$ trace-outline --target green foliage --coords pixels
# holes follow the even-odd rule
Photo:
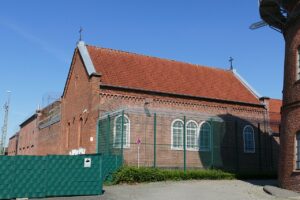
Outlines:
[[[134,183],[149,182],[153,182],[171,180],[199,180],[204,179],[209,180],[232,179],[236,178],[234,174],[226,172],[219,170],[212,169],[206,170],[188,170],[185,174],[183,170],[168,170],[153,168],[149,168],[143,167],[139,168],[133,167],[123,167],[113,174],[112,180],[113,184],[126,183]]]

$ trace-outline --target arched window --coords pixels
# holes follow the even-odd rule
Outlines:
[[[113,142],[113,146],[116,148],[121,148],[122,142],[121,138],[122,136],[122,115],[120,115],[116,117],[114,121],[114,129]],[[129,148],[130,146],[130,122],[128,117],[126,116],[124,116],[123,121],[123,148]]]
[[[198,140],[197,127],[197,123],[194,121],[189,121],[186,126],[186,130],[187,144],[187,149],[196,150],[198,150]]]
[[[184,124],[182,120],[177,119],[173,121],[171,126],[172,132],[172,140],[171,145],[172,149],[183,149],[183,138]]]
[[[254,135],[254,131],[252,127],[253,126],[248,125],[246,127],[245,125],[243,132],[244,148],[244,152],[247,153],[255,153],[255,144]]]
[[[298,131],[296,135],[296,169],[299,170],[300,170],[300,131]]]
[[[209,123],[207,122],[203,122],[200,126],[200,131],[199,129],[200,135],[200,139],[199,137],[200,143],[199,141],[200,145],[200,150],[203,151],[210,151],[211,145],[211,127]]]

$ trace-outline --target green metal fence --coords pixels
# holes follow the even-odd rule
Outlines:
[[[102,160],[101,155],[92,155],[65,156],[61,155],[37,156],[0,156],[0,163],[1,170],[0,177],[0,199],[25,198],[37,198],[59,196],[71,196],[98,195],[102,194],[102,171],[101,173]]]
[[[112,127],[112,122],[110,122],[116,118],[113,114],[112,118],[109,114],[106,118],[98,121],[98,126],[97,131],[98,129],[97,140],[98,144],[97,145],[97,153],[101,153],[103,162],[102,169],[102,175],[103,180],[109,180],[112,178],[112,174],[120,167],[122,166],[123,162],[123,143],[118,143],[118,148],[114,148],[113,136],[112,134],[114,127]],[[122,120],[121,123],[121,127],[124,127],[124,121]],[[121,130],[121,131],[123,135],[124,130]],[[124,114],[124,112],[122,118],[123,120]]]
[[[105,177],[107,177],[123,164],[133,166],[137,166],[154,167],[185,170],[199,168],[219,168],[235,172],[247,172],[251,173],[262,172],[276,172],[277,168],[278,148],[278,137],[274,136],[270,131],[270,126],[265,120],[262,114],[254,118],[240,117],[227,114],[213,115],[197,112],[185,112],[173,110],[159,110],[143,108],[132,108],[119,110],[107,113],[101,116],[98,122],[98,152],[106,155],[109,161],[105,163]],[[253,144],[250,145],[250,149],[245,148],[245,136],[245,129],[248,125],[253,132]],[[175,126],[177,120],[179,127]]]

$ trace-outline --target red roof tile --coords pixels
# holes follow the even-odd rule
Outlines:
[[[232,71],[196,65],[170,60],[153,57],[109,49],[96,47],[87,45],[87,47],[96,71],[102,74],[101,81],[105,84],[114,86],[161,92],[185,95],[241,102],[259,104],[259,100],[250,92],[234,74]]]

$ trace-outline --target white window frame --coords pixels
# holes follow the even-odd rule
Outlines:
[[[124,132],[123,134],[126,134],[126,144],[123,143],[123,148],[130,148],[130,120],[128,116],[126,115],[124,115],[124,119],[125,117],[128,121],[127,133]],[[115,117],[114,121],[113,134],[113,147],[116,148],[121,148],[121,144],[120,146],[116,145],[115,141],[116,139],[116,127],[117,119],[123,116],[121,115],[117,115],[119,116]],[[124,138],[121,138],[121,142],[123,139]],[[123,125],[125,126],[125,122]]]
[[[212,132],[211,124],[207,121],[204,121],[200,123],[199,126],[198,134],[199,136],[198,140],[199,146],[199,151],[206,152],[211,151],[211,144],[212,146],[211,142],[211,138]],[[200,135],[201,128],[205,123],[209,125],[210,129],[209,136],[210,136],[209,143],[209,148],[207,149],[201,149],[200,140],[201,142],[201,133]]]
[[[296,60],[296,81],[300,80],[300,47],[299,45],[297,49]]]
[[[197,122],[193,120],[189,120],[186,124],[186,149],[190,151],[198,151],[199,149],[199,127]],[[196,126],[196,133],[195,137],[196,147],[192,148],[189,148],[188,145],[188,128],[187,128],[189,123],[194,123]]]
[[[178,147],[174,147],[173,138],[173,125],[177,122],[179,121],[180,122],[183,124],[182,137],[184,137],[184,121],[180,119],[175,119],[171,124],[171,150],[183,150],[183,145],[182,148]],[[184,142],[183,140],[183,144],[184,146]]]
[[[253,127],[250,125],[246,125],[243,130],[243,137],[244,149],[244,153],[255,153],[255,135],[254,137],[255,133]],[[246,128],[247,128],[250,127],[252,131],[253,148],[253,150],[247,150],[246,147],[246,139],[245,134],[246,134],[245,132]]]

